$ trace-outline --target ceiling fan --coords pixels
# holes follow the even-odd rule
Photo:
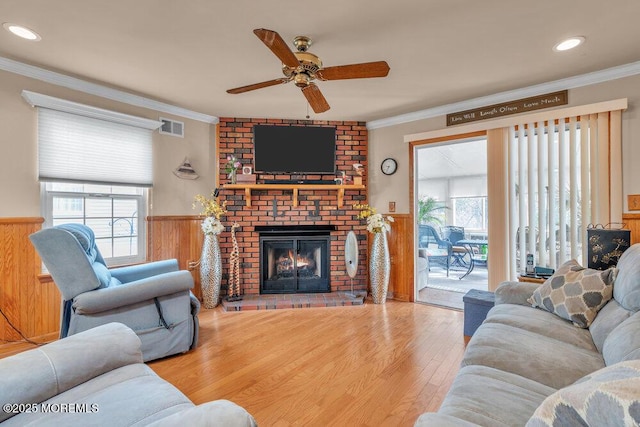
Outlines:
[[[285,77],[231,89],[226,92],[232,94],[237,94],[285,83],[292,81],[300,88],[315,113],[321,113],[331,109],[317,85],[312,82],[316,79],[325,81],[330,80],[382,77],[387,76],[390,69],[386,61],[380,61],[329,67],[323,68],[321,59],[314,54],[307,51],[313,41],[307,36],[296,36],[293,43],[297,50],[296,53],[289,49],[286,43],[277,32],[266,29],[255,29],[254,33],[283,63],[282,71]]]

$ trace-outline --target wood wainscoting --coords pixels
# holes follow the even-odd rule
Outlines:
[[[388,297],[395,300],[402,301],[414,301],[414,252],[412,248],[413,232],[411,217],[409,214],[392,214],[394,221],[391,225],[391,231],[388,236],[388,240],[391,260],[391,270]]]
[[[631,244],[640,243],[640,214],[634,213],[624,213],[622,219],[623,217],[623,223],[625,224],[624,228],[631,230]]]
[[[195,282],[193,293],[198,299],[202,300],[201,289],[198,268],[189,268],[190,263],[199,261],[203,242],[203,233],[201,227],[203,216],[193,215],[195,216],[147,216],[148,243],[147,250],[147,261],[155,261],[174,258],[178,260],[180,269],[190,270]]]
[[[33,246],[29,240],[29,235],[41,229],[43,221],[42,217],[22,217],[20,218],[0,218],[0,308],[12,324],[28,337],[37,340],[49,340],[56,337],[59,329],[60,308],[61,300],[60,294],[54,283],[50,279],[39,280],[42,269],[40,260]],[[9,325],[4,317],[0,317],[0,340],[7,341],[15,341],[21,339],[20,335]]]

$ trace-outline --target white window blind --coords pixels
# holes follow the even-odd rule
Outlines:
[[[43,182],[68,182],[149,187],[153,182],[152,141],[152,131],[160,126],[161,122],[102,109],[23,90],[23,97],[32,105],[38,107],[38,144],[39,180]]]
[[[153,182],[152,165],[152,136],[150,130],[39,107],[38,112],[38,137],[39,181],[87,182],[105,184],[151,186]]]
[[[508,148],[509,206],[509,232],[510,272],[524,273],[526,265],[526,254],[534,254],[535,264],[555,268],[572,258],[586,264],[586,228],[589,223],[607,223],[619,221],[619,213],[613,211],[611,202],[621,190],[619,186],[620,138],[615,134],[613,138],[609,129],[610,116],[619,117],[620,111],[570,117],[564,119],[525,123],[509,128]]]

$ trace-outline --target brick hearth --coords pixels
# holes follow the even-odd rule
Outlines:
[[[293,207],[292,190],[254,190],[250,207],[245,206],[245,191],[221,188],[220,201],[226,200],[228,212],[224,222],[228,230],[233,221],[241,224],[236,233],[239,246],[241,262],[240,273],[242,292],[246,295],[259,295],[259,239],[254,227],[269,225],[333,225],[337,229],[331,233],[330,264],[331,292],[346,292],[350,290],[350,280],[345,268],[344,247],[347,233],[353,229],[358,236],[360,256],[357,275],[353,281],[355,291],[365,291],[367,280],[366,231],[362,222],[356,218],[358,212],[352,207],[354,203],[366,203],[366,190],[345,190],[343,207],[338,208],[337,190],[299,190],[299,206]],[[235,155],[243,165],[253,166],[253,126],[257,124],[271,124],[283,126],[335,126],[337,130],[336,161],[337,175],[280,175],[259,174],[257,178],[259,184],[266,179],[300,179],[333,181],[344,171],[350,178],[355,175],[352,164],[361,163],[367,171],[367,157],[368,135],[364,122],[344,121],[324,121],[265,119],[220,118],[218,148],[220,171],[219,182],[223,185],[229,182],[224,170],[228,155]],[[221,235],[220,243],[223,259],[228,259],[232,246],[230,234],[226,232]],[[223,279],[223,296],[226,291],[228,273],[226,264]],[[275,218],[273,204],[275,199],[277,213]]]
[[[352,297],[341,292],[335,292],[333,293],[295,294],[263,295],[245,295],[242,300],[229,302],[223,299],[222,304],[224,311],[272,310],[275,309],[291,309],[302,308],[325,307],[357,306],[364,305],[364,293],[362,292],[355,297]]]

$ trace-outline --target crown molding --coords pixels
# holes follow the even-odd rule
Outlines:
[[[372,130],[440,116],[451,113],[509,101],[561,90],[582,87],[640,74],[640,61],[632,63],[545,83],[435,107],[368,122],[366,126],[368,130]],[[135,106],[207,123],[215,124],[219,123],[219,117],[204,114],[109,87],[23,63],[0,56],[0,69],[27,77],[97,96]]]
[[[197,112],[123,91],[87,81],[23,63],[0,56],[0,69],[34,79],[112,100],[127,104],[202,122],[214,124],[220,122],[218,117]]]
[[[518,89],[502,92],[495,94],[463,101],[422,110],[368,122],[366,126],[368,130],[377,129],[430,118],[441,116],[459,111],[467,110],[514,100],[567,89],[577,88],[640,74],[640,61],[589,73]]]

